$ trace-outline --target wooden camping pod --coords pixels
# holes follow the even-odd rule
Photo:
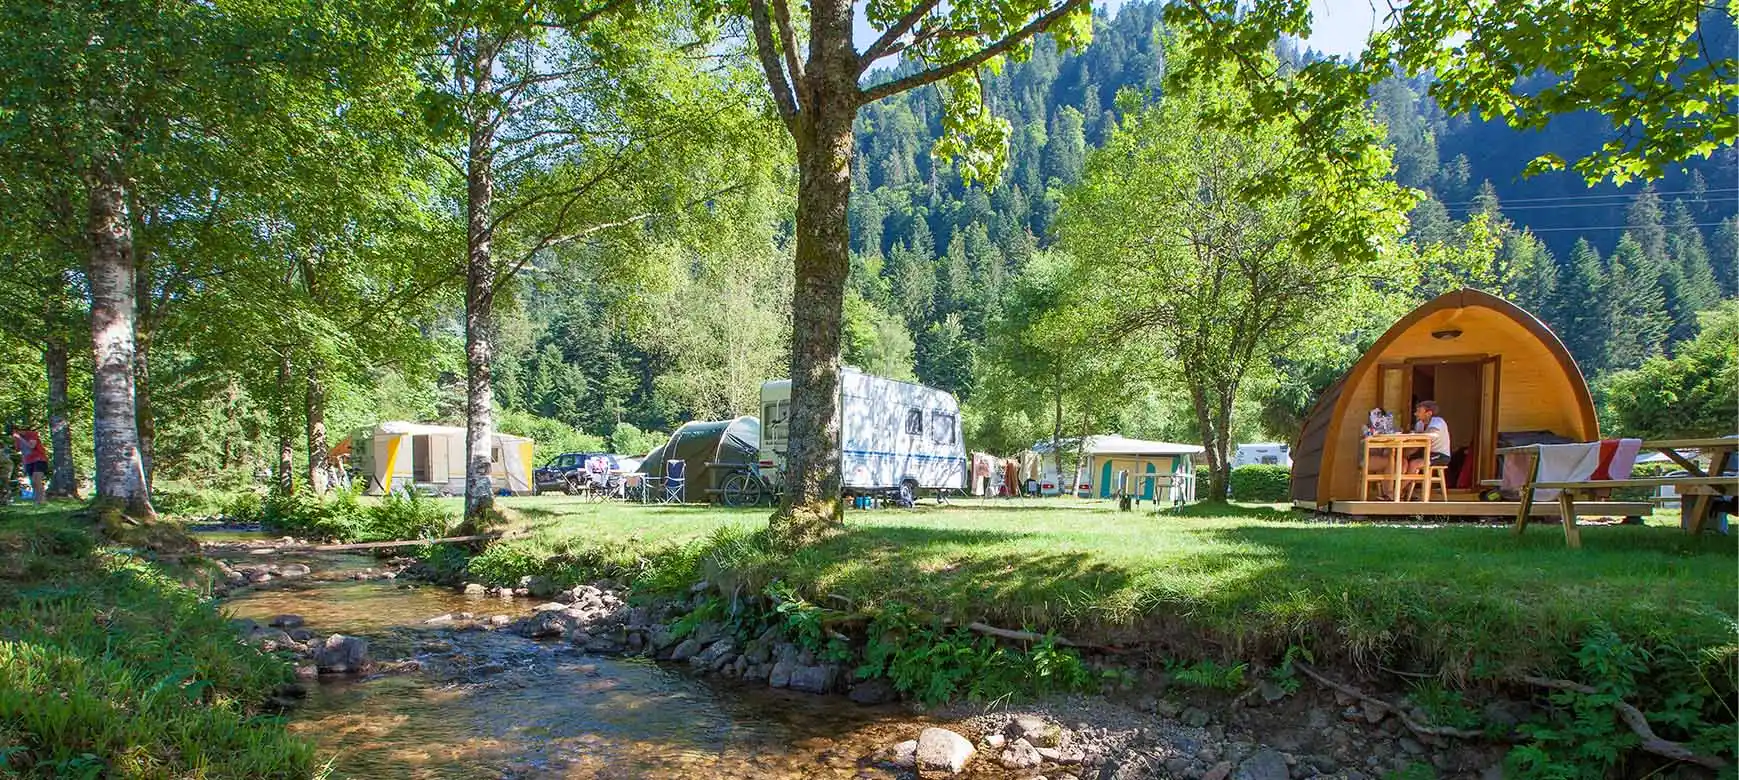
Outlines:
[[[1496,296],[1473,289],[1461,289],[1444,294],[1418,307],[1385,332],[1341,379],[1326,389],[1304,422],[1294,453],[1292,493],[1295,504],[1315,508],[1360,498],[1362,470],[1361,433],[1371,410],[1379,405],[1395,415],[1396,426],[1410,426],[1412,403],[1432,396],[1426,394],[1453,386],[1456,391],[1436,394],[1441,414],[1450,426],[1455,447],[1467,447],[1480,479],[1496,478],[1495,440],[1500,432],[1546,430],[1583,442],[1600,437],[1593,401],[1582,374],[1558,337],[1530,313]]]

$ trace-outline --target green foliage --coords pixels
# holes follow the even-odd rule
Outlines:
[[[1232,500],[1237,501],[1270,503],[1290,500],[1291,469],[1287,467],[1274,465],[1244,465],[1232,469],[1229,479]]]
[[[1408,763],[1406,767],[1400,770],[1386,772],[1383,776],[1384,780],[1437,780],[1439,775],[1435,767],[1427,763],[1414,761]]]
[[[623,422],[618,424],[609,437],[610,451],[617,454],[633,456],[643,456],[669,439],[668,434],[655,431],[643,431],[630,423]]]
[[[307,777],[315,774],[313,746],[287,735],[280,720],[260,713],[267,696],[290,677],[287,664],[240,643],[223,616],[164,570],[142,561],[96,551],[85,527],[53,512],[22,516],[16,510],[0,517],[0,548],[8,551],[10,565],[0,566],[0,773],[24,777]]]
[[[1733,112],[1732,58],[1704,50],[1705,33],[1717,37],[1733,20],[1730,10],[1660,0],[1614,7],[1561,0],[1531,0],[1470,6],[1448,0],[1410,3],[1373,36],[1359,58],[1319,60],[1306,66],[1296,80],[1275,80],[1264,70],[1249,68],[1240,75],[1265,115],[1294,116],[1300,144],[1322,155],[1322,165],[1345,165],[1352,154],[1340,136],[1326,129],[1335,113],[1356,111],[1373,87],[1396,71],[1435,76],[1431,92],[1448,113],[1500,118],[1513,128],[1537,131],[1559,116],[1595,111],[1606,119],[1606,144],[1573,152],[1584,156],[1570,164],[1557,153],[1542,154],[1529,165],[1530,174],[1572,167],[1590,183],[1609,178],[1620,185],[1634,178],[1656,178],[1674,163],[1732,146],[1739,131]],[[1169,88],[1192,86],[1219,68],[1266,53],[1278,37],[1308,38],[1313,22],[1306,0],[1266,0],[1252,5],[1224,0],[1170,6],[1166,19],[1184,32],[1201,64],[1178,75]]]
[[[1673,357],[1653,356],[1636,369],[1612,374],[1598,386],[1601,400],[1612,421],[1623,435],[1647,438],[1672,438],[1720,435],[1734,431],[1735,387],[1739,387],[1739,302],[1729,300],[1700,317],[1701,331],[1692,342],[1681,346]]]
[[[1097,687],[1097,680],[1074,651],[1060,648],[1051,636],[1022,651],[999,647],[991,637],[979,635],[962,628],[947,628],[915,618],[905,606],[890,603],[870,623],[863,664],[855,672],[860,679],[886,676],[900,692],[930,705],[962,698],[977,702],[1002,700],[1013,696],[1089,690]]]
[[[1336,340],[1389,294],[1372,280],[1417,278],[1416,258],[1396,247],[1411,197],[1388,179],[1387,151],[1373,146],[1355,168],[1325,173],[1287,134],[1280,118],[1269,116],[1227,68],[1193,89],[1175,92],[1127,119],[1089,160],[1081,184],[1071,192],[1060,218],[1060,244],[1076,258],[1079,283],[1068,308],[1084,329],[1101,335],[1111,349],[1151,349],[1146,368],[1169,377],[1191,403],[1198,440],[1225,463],[1235,437],[1235,409],[1277,358],[1307,356],[1336,348]],[[1336,132],[1355,147],[1381,130],[1365,115],[1344,116]],[[1184,67],[1173,50],[1167,69]],[[1251,118],[1228,125],[1219,120],[1229,116]]]
[[[1295,693],[1302,687],[1302,682],[1297,673],[1295,661],[1302,659],[1307,662],[1314,662],[1314,658],[1305,647],[1296,644],[1289,645],[1283,656],[1281,664],[1269,671],[1268,677],[1274,683],[1286,694],[1290,695]]]
[[[1606,624],[1590,625],[1573,657],[1584,690],[1553,689],[1547,697],[1551,707],[1519,728],[1522,740],[1506,757],[1506,774],[1521,778],[1602,777],[1623,764],[1627,753],[1638,745],[1641,738],[1622,721],[1614,705],[1634,699],[1658,734],[1668,739],[1688,742],[1701,753],[1732,752],[1732,712],[1727,702],[1733,694],[1732,678],[1709,675],[1712,658],[1694,659],[1669,643],[1651,651],[1623,639]]]
[[[533,461],[539,465],[564,452],[602,452],[608,449],[604,437],[587,433],[555,419],[535,416],[519,410],[504,410],[497,416],[497,429],[502,432],[533,438],[534,444]]]
[[[1463,729],[1479,729],[1483,724],[1483,720],[1478,712],[1469,707],[1462,692],[1445,688],[1439,680],[1432,679],[1416,682],[1408,696],[1425,714],[1430,724]]]
[[[365,503],[358,491],[332,491],[325,499],[301,492],[285,496],[272,496],[262,500],[252,493],[242,494],[225,506],[224,516],[237,522],[259,522],[268,532],[308,539],[348,542],[392,541],[444,537],[455,525],[454,514],[435,500],[415,494],[393,493]]]
[[[1211,659],[1202,659],[1195,662],[1168,661],[1166,665],[1167,672],[1175,682],[1193,687],[1231,692],[1244,687],[1247,668],[1246,664],[1223,665]]]

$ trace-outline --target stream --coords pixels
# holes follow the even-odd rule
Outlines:
[[[464,596],[445,589],[400,581],[342,579],[374,563],[366,557],[332,554],[273,554],[272,564],[306,563],[318,576],[273,588],[238,591],[223,603],[235,616],[265,622],[283,613],[300,615],[313,630],[366,637],[376,661],[415,657],[422,670],[374,676],[325,676],[307,684],[307,698],[289,714],[291,730],[314,741],[339,776],[434,778],[635,778],[644,777],[745,778],[755,777],[874,778],[898,776],[893,769],[868,760],[877,749],[915,734],[914,716],[899,706],[861,707],[846,700],[696,678],[643,660],[591,656],[565,643],[541,643],[504,632],[444,630],[423,625],[432,616],[461,611],[518,616],[529,610],[533,601]]]

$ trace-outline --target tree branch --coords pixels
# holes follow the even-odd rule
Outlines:
[[[938,5],[940,0],[921,0],[912,9],[895,21],[876,41],[871,44],[859,58],[857,71],[860,76],[877,60],[894,51],[892,48],[899,39],[909,32]]]
[[[797,118],[801,109],[796,96],[780,62],[773,38],[765,0],[750,0],[752,24],[758,58],[768,78],[769,86],[779,113],[794,137],[798,132]]]
[[[1060,19],[1085,4],[1087,0],[1065,0],[1054,9],[1039,17],[1017,31],[972,55],[957,61],[878,85],[862,92],[858,100],[859,105],[867,104],[974,69],[1045,30]]]
[[[1613,705],[1626,725],[1641,739],[1639,748],[1652,754],[1674,760],[1691,763],[1711,769],[1720,769],[1727,766],[1727,762],[1719,756],[1699,755],[1686,745],[1659,737],[1654,733],[1645,716],[1637,707],[1619,699]],[[1532,685],[1590,695],[1598,693],[1595,688],[1571,681],[1528,676],[1522,680]]]
[[[798,52],[798,43],[791,20],[788,0],[772,0],[774,18],[777,24],[782,41],[782,49],[791,78],[798,85],[803,85],[805,78]]]

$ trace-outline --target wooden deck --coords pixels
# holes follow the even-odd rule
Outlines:
[[[1297,507],[1354,516],[1383,516],[1387,517],[1432,516],[1492,517],[1514,519],[1519,509],[1520,501],[1507,501],[1450,500],[1425,502],[1363,501],[1334,501],[1327,509],[1305,502],[1294,502]],[[1583,518],[1647,516],[1655,510],[1651,502],[1598,501],[1577,501],[1576,514]],[[1558,517],[1561,512],[1557,502],[1541,502],[1534,503],[1530,512],[1530,517]]]

